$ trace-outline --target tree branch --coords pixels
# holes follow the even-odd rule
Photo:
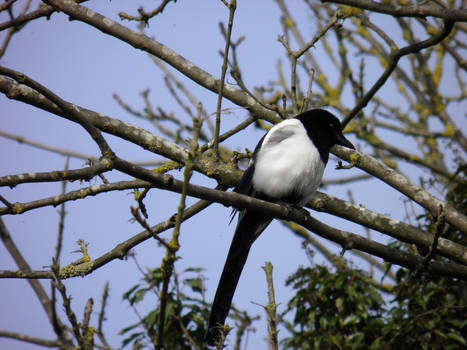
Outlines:
[[[103,160],[98,163],[85,168],[79,169],[32,173],[27,173],[15,175],[8,175],[0,178],[0,186],[5,186],[14,187],[19,184],[27,183],[46,182],[54,182],[68,180],[68,181],[81,180],[90,181],[94,176],[110,170],[110,162]]]
[[[189,153],[182,147],[165,139],[133,125],[78,106],[81,112],[94,126],[103,131],[131,142],[138,145],[144,149],[181,163],[185,163]],[[0,76],[0,91],[12,99],[18,100],[37,107],[63,117],[66,116],[57,106],[40,94],[25,85],[19,84],[4,77]],[[201,158],[194,165],[194,169],[215,179],[219,182],[230,186],[234,186],[241,175],[240,171],[222,163],[214,163],[211,157]],[[249,118],[236,132],[247,126],[257,118]],[[226,131],[219,139],[223,140],[233,134]],[[203,151],[208,148],[211,143],[204,145],[200,148]]]
[[[393,6],[388,4],[376,2],[369,0],[320,0],[324,3],[336,3],[355,7],[375,12],[387,14],[396,17],[414,17],[423,18],[429,16],[440,18],[444,20],[467,22],[467,9],[456,9],[442,8],[431,5],[420,4],[397,6]]]
[[[366,208],[320,192],[316,192],[309,204],[312,209],[325,212],[348,220],[383,233],[404,242],[414,244],[428,250],[434,238],[433,234],[419,229],[413,226],[376,212],[370,210]],[[444,238],[439,238],[437,248],[440,255],[461,263],[467,266],[467,248]]]
[[[119,39],[138,49],[145,51],[161,59],[195,82],[209,90],[218,93],[220,81],[171,49],[141,33],[135,31],[125,27],[102,15],[88,8],[69,0],[44,0],[44,2],[65,13],[74,19],[84,22],[98,29],[103,32]],[[280,120],[274,112],[265,109],[253,99],[242,91],[229,84],[224,84],[223,95],[237,105],[242,106],[272,123],[278,123]]]
[[[449,21],[446,21],[441,31],[434,35],[430,38],[391,52],[387,64],[386,70],[384,72],[372,87],[359,102],[349,113],[342,122],[342,126],[343,128],[368,104],[371,99],[384,84],[392,73],[396,68],[400,58],[411,53],[415,53],[426,48],[437,44],[449,35],[453,26],[453,22]]]
[[[227,30],[225,37],[225,48],[223,54],[223,62],[221,70],[221,76],[218,90],[218,94],[216,112],[216,118],[214,138],[214,143],[213,147],[215,156],[219,159],[219,138],[221,118],[221,110],[225,78],[228,65],[228,59],[229,51],[231,44],[231,38],[233,23],[234,16],[236,9],[236,0],[230,0],[230,3],[225,3],[229,10],[229,16]]]
[[[440,200],[413,183],[408,179],[383,163],[370,156],[358,151],[350,150],[341,146],[333,146],[331,152],[343,159],[355,165],[370,174],[378,178],[416,202],[436,216],[440,205],[445,209],[446,221],[458,228],[465,234],[467,234],[467,217],[456,210],[451,206]]]
[[[24,258],[14,242],[2,219],[0,217],[0,238],[8,251],[21,271],[16,271],[16,278],[24,278],[20,275],[45,275],[41,272],[37,273],[31,270],[29,265]],[[35,293],[45,312],[52,326],[55,324],[63,331],[64,326],[61,320],[54,316],[52,308],[52,303],[49,297],[40,283],[40,282],[35,279],[29,279],[28,282]],[[58,332],[57,334],[63,344],[70,346],[74,345],[64,332]],[[52,277],[52,275],[49,271],[47,279]]]
[[[0,331],[0,337],[9,338],[21,341],[28,343],[35,344],[41,346],[52,348],[58,348],[71,349],[70,347],[64,346],[64,345],[61,341],[57,340],[49,340],[33,337],[23,334],[13,332],[5,331]]]
[[[0,74],[10,77],[18,82],[27,86],[44,96],[60,108],[64,114],[62,116],[67,119],[80,124],[88,133],[98,146],[103,156],[113,158],[113,152],[98,129],[90,122],[77,106],[62,99],[44,86],[24,74],[2,66],[0,66]]]

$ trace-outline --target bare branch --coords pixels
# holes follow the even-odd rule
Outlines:
[[[364,107],[365,107],[376,93],[384,84],[392,73],[396,68],[400,58],[411,53],[415,53],[428,47],[436,45],[449,35],[453,26],[453,22],[447,21],[439,32],[430,38],[391,52],[389,58],[386,69],[369,91],[365,95],[354,108],[350,111],[342,122],[343,129]]]
[[[34,274],[29,265],[26,261],[14,242],[2,219],[0,217],[0,238],[13,259],[14,259],[20,271],[16,272],[17,276],[16,277],[24,273],[25,275]],[[52,325],[56,324],[62,329],[64,328],[63,324],[59,318],[55,317],[52,308],[52,304],[50,299],[40,282],[35,279],[29,279],[28,282],[35,293],[45,312],[48,317],[49,321]],[[72,346],[71,340],[63,333],[56,334],[60,337],[61,342],[68,346]],[[48,272],[48,278],[51,278],[51,274]]]
[[[276,312],[277,306],[275,301],[275,297],[273,279],[272,273],[273,271],[273,266],[271,262],[267,261],[263,267],[262,267],[265,272],[268,290],[268,304],[264,307],[266,311],[267,316],[268,330],[268,341],[270,350],[278,350],[278,338],[277,321],[277,317]]]
[[[404,242],[415,244],[426,249],[430,247],[434,238],[432,234],[405,223],[384,215],[375,212],[368,209],[363,206],[356,205],[335,197],[319,192],[317,192],[310,202],[310,207],[315,210],[325,212],[333,215],[338,216],[385,234]],[[467,265],[467,248],[444,238],[439,238],[437,247],[439,254],[461,263]]]
[[[57,340],[47,340],[39,338],[33,337],[23,334],[13,332],[5,331],[1,331],[0,329],[0,337],[8,338],[17,340],[22,341],[28,343],[35,344],[41,346],[52,348],[60,348],[62,347],[66,349],[71,349],[63,344],[61,341]]]
[[[70,150],[62,149],[37,142],[18,135],[14,135],[10,133],[0,130],[0,136],[13,140],[17,141],[18,143],[25,144],[35,147],[39,149],[45,150],[62,155],[76,158],[86,160],[91,160],[96,161],[97,159],[96,157],[77,152]]]
[[[230,3],[225,3],[229,10],[229,17],[226,36],[225,39],[225,48],[223,54],[224,57],[222,66],[220,83],[219,84],[217,104],[216,111],[216,120],[214,138],[214,151],[216,158],[219,158],[219,139],[221,116],[221,110],[225,78],[228,66],[228,59],[229,51],[231,44],[231,36],[233,24],[234,15],[236,10],[236,0],[230,0]]]
[[[31,173],[27,173],[15,175],[8,175],[0,178],[0,186],[5,186],[14,187],[20,184],[27,183],[46,182],[50,182],[82,180],[88,181],[97,175],[107,171],[111,170],[111,163],[102,158],[102,161],[94,165],[80,169],[51,171],[49,172]]]
[[[383,163],[370,156],[357,151],[350,150],[340,146],[333,146],[331,151],[339,157],[348,161],[370,174],[375,176],[416,202],[436,216],[437,215],[439,206],[443,206],[445,210],[446,221],[458,228],[465,234],[467,234],[467,217],[437,198],[432,195],[413,183],[408,179]]]
[[[163,0],[161,4],[155,9],[150,12],[146,12],[141,6],[138,10],[140,14],[140,16],[135,16],[129,15],[123,12],[120,12],[119,15],[122,20],[129,20],[141,21],[145,23],[148,23],[149,19],[150,19],[159,14],[163,12],[164,9],[170,1],[176,2],[176,0]]]
[[[346,249],[357,249],[382,258],[389,262],[410,268],[414,268],[422,261],[420,256],[415,256],[367,239],[355,234],[333,228],[320,222],[299,210],[287,208],[283,206],[232,192],[225,192],[190,184],[187,187],[187,194],[210,201],[218,202],[228,206],[233,206],[240,209],[246,208],[260,211],[281,219],[293,221],[323,237],[339,244]],[[115,162],[119,169],[130,174],[135,177],[144,179],[161,188],[180,193],[183,187],[183,182],[169,177],[152,172],[143,168],[139,168],[129,163],[117,158]],[[467,266],[432,260],[426,268],[432,273],[455,277],[467,280]],[[125,256],[132,243],[121,244],[109,253],[94,261],[89,265],[89,269],[82,273],[85,275],[111,260]],[[141,233],[146,238],[153,236],[149,233]],[[174,225],[173,221],[167,225]],[[159,227],[168,227],[163,224]],[[12,277],[11,274],[5,277]]]
[[[389,4],[382,3],[369,0],[320,0],[324,3],[337,3],[386,14],[396,17],[420,17],[422,18],[430,16],[440,18],[444,20],[467,22],[467,9],[458,9],[442,8],[431,5],[419,4],[404,5],[398,6],[393,6]]]
[[[15,80],[19,83],[24,84],[46,97],[55,104],[65,113],[63,117],[79,124],[86,130],[99,147],[104,157],[113,157],[113,151],[112,151],[100,132],[86,117],[77,106],[62,99],[44,86],[30,78],[24,74],[2,66],[0,66],[0,74],[7,76]]]
[[[47,3],[75,19],[86,23],[135,47],[145,51],[165,61],[187,77],[191,79],[200,85],[218,94],[220,81],[212,76],[172,50],[164,45],[150,38],[143,34],[136,32],[117,23],[112,20],[101,15],[90,9],[71,1],[55,0],[43,0]],[[274,112],[266,110],[249,96],[242,91],[237,89],[229,84],[224,84],[223,91],[223,95],[237,105],[245,107],[262,118],[273,123],[281,121]]]

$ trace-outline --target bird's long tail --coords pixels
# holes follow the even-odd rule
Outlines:
[[[268,217],[264,217],[264,214],[249,210],[241,213],[237,227],[234,235],[218,286],[212,306],[206,338],[207,344],[213,346],[217,344],[221,336],[221,329],[229,312],[234,293],[244,266],[248,256],[251,246],[255,240],[271,222],[272,218]]]

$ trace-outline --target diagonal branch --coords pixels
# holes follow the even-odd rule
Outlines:
[[[40,282],[35,279],[29,279],[28,282],[35,293],[45,312],[52,326],[56,325],[60,328],[57,333],[62,343],[68,346],[72,345],[71,341],[67,335],[63,332],[64,326],[62,322],[58,317],[54,317],[51,300],[42,286]],[[11,256],[21,271],[26,274],[30,273],[34,273],[14,242],[2,219],[0,217],[0,238]],[[49,278],[52,278],[51,274],[49,272]]]
[[[360,168],[370,174],[380,179],[389,185],[413,200],[429,211],[436,217],[440,206],[445,208],[446,221],[458,228],[465,234],[467,234],[467,217],[449,205],[427,192],[393,169],[381,162],[370,156],[358,151],[350,150],[340,146],[333,146],[332,153]]]
[[[69,0],[44,0],[44,2],[63,12],[74,19],[88,24],[103,32],[119,39],[138,49],[139,49],[158,57],[198,84],[215,93],[218,93],[220,81],[168,47],[145,35],[128,28],[88,8]],[[229,84],[224,84],[223,91],[223,95],[237,105],[242,106],[272,123],[276,123],[280,121],[279,117],[275,113],[264,108],[248,95],[242,91]]]
[[[20,83],[25,85],[38,92],[44,96],[59,107],[64,113],[63,117],[79,124],[84,128],[96,143],[101,151],[102,155],[105,157],[113,157],[113,152],[98,129],[90,122],[77,106],[62,99],[44,86],[24,74],[2,66],[0,66],[0,74],[10,77]]]
[[[406,55],[417,52],[428,47],[436,45],[449,35],[453,27],[453,22],[449,21],[446,21],[442,29],[430,38],[413,44],[391,52],[389,58],[386,69],[380,77],[372,87],[359,102],[349,113],[342,122],[342,126],[343,128],[368,104],[371,99],[385,83],[389,77],[396,68],[400,58]]]
[[[52,348],[61,348],[68,349],[68,347],[64,347],[62,342],[58,340],[49,340],[33,337],[27,335],[14,332],[4,331],[0,331],[0,337],[8,338],[17,340],[45,347]]]

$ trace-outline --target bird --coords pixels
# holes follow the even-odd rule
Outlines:
[[[342,133],[342,127],[338,118],[331,113],[323,109],[311,109],[292,118],[286,119],[275,125],[262,137],[256,146],[247,168],[239,182],[234,189],[235,192],[268,201],[301,209],[312,197],[320,183],[329,157],[330,148],[336,144],[355,150],[354,146]],[[238,221],[233,238],[218,285],[212,306],[206,336],[206,341],[209,346],[215,346],[221,337],[222,329],[229,312],[234,294],[242,271],[253,243],[272,221],[274,217],[253,209],[244,209],[239,211]],[[238,211],[234,209],[233,216]]]

